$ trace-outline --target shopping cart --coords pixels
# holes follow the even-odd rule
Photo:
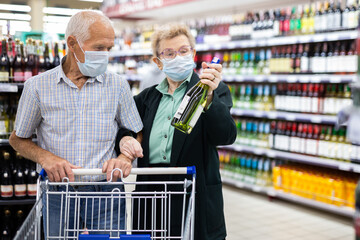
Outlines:
[[[177,168],[133,168],[130,174],[145,175],[150,177],[163,176],[177,177],[169,181],[125,181],[128,179],[122,179],[122,173],[120,169],[113,169],[110,182],[68,182],[66,178],[60,183],[50,182],[46,179],[41,180],[44,176],[44,172],[40,173],[38,184],[37,200],[14,239],[19,240],[29,239],[40,240],[44,238],[44,232],[47,239],[118,239],[122,240],[131,239],[175,239],[194,240],[194,232],[195,190],[195,167],[179,167]],[[47,207],[45,211],[47,216],[45,226],[42,226],[42,214],[44,207],[42,198],[46,199],[45,204],[49,204],[49,200],[52,195],[61,197],[59,230],[56,236],[49,235],[49,220],[54,218]],[[79,187],[88,185],[95,186],[115,186],[110,192],[88,192],[76,191]],[[103,174],[101,169],[73,169],[74,175],[99,175]],[[126,213],[121,211],[116,212],[112,211],[122,202],[126,201]],[[120,170],[121,182],[112,182],[113,173]],[[110,214],[101,222],[96,216]],[[53,187],[62,187],[66,191],[53,191]],[[114,219],[123,223],[114,224]],[[136,188],[143,189],[139,191],[131,191]],[[100,224],[94,224],[97,220]],[[108,223],[109,216],[111,220]],[[121,187],[125,187],[123,191]]]

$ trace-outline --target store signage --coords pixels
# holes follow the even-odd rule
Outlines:
[[[148,10],[165,7],[177,4],[180,4],[193,1],[195,0],[146,0],[130,1],[123,3],[116,3],[119,1],[107,1],[105,0],[101,8],[105,15],[111,18],[118,18],[125,17],[131,14],[142,12]]]

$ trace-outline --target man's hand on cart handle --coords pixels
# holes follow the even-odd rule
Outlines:
[[[132,160],[133,160],[139,157],[142,158],[143,156],[143,150],[138,140],[130,136],[126,136],[122,138],[119,144],[120,150],[121,153]]]
[[[61,182],[65,176],[68,178],[70,182],[74,182],[74,175],[72,169],[82,168],[81,167],[74,165],[70,163],[66,160],[53,154],[49,154],[48,156],[45,156],[39,159],[39,163],[46,172],[48,177],[50,181],[55,182]]]
[[[113,158],[105,162],[102,168],[102,172],[107,174],[107,180],[108,182],[111,178],[111,173],[113,169],[117,168],[121,169],[123,174],[123,178],[125,178],[130,174],[132,166],[132,159],[131,159],[127,157],[123,154],[120,154],[117,158]],[[114,171],[112,180],[114,181],[118,181],[116,180],[121,177],[120,174],[121,174],[120,171]]]

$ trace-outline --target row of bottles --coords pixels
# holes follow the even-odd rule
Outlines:
[[[303,4],[296,6],[289,6],[279,9],[266,9],[256,12],[238,12],[231,14],[201,18],[186,19],[182,22],[188,26],[195,37],[197,43],[207,43],[207,44],[248,39],[261,39],[282,36],[301,35],[345,30],[356,29],[358,25],[358,17],[360,9],[360,5],[358,0],[331,0]],[[146,49],[151,47],[150,37],[158,25],[148,25],[143,27],[131,28],[125,28],[116,36],[115,45],[117,49]]]
[[[229,34],[232,40],[266,38],[280,36],[298,35],[319,33],[351,29],[355,29],[358,25],[358,18],[360,7],[355,0],[344,0],[343,9],[341,6],[341,1],[330,0],[332,1],[315,2],[307,4],[273,10],[260,11],[256,13],[252,12],[236,15],[236,22],[229,26]]]
[[[348,74],[357,72],[358,59],[355,41],[338,41],[334,42],[330,42],[298,44],[281,46],[275,46],[271,48],[250,49],[242,50],[236,50],[229,52],[216,52],[219,58],[223,59],[223,72],[224,76],[248,75],[291,74],[335,74]],[[197,60],[202,61],[201,55]]]
[[[273,186],[275,190],[279,190],[306,198],[337,206],[344,206],[354,208],[355,206],[355,190],[358,178],[359,178],[358,174],[311,166],[302,165],[291,163],[277,165],[273,167]]]
[[[9,240],[13,239],[13,238],[18,230],[19,230],[31,209],[32,205],[16,205],[18,206],[8,207],[9,206],[4,207],[0,207],[1,216],[0,229],[0,239],[5,240]]]
[[[11,95],[6,95],[0,96],[0,139],[4,139],[7,140],[14,129],[16,114],[19,97],[18,95],[10,94]]]
[[[274,111],[272,110],[282,111],[308,113],[321,114],[336,114],[343,108],[352,104],[351,91],[349,84],[332,84],[310,83],[278,83],[276,84],[229,84],[229,86],[232,96],[234,107],[240,109],[251,109],[263,111]]]
[[[64,45],[60,50],[59,45],[56,41],[52,50],[51,46],[47,43],[43,44],[43,42],[31,39],[27,39],[25,44],[18,39],[14,41],[10,38],[1,40],[0,72],[0,82],[24,82],[29,78],[46,71],[60,64],[60,58],[66,54]]]
[[[266,148],[290,152],[323,157],[346,161],[360,161],[360,146],[349,144],[351,143],[347,141],[345,128],[336,129],[335,127],[327,125],[313,124],[285,121],[272,121],[264,119],[248,118],[243,118],[239,119],[235,119],[237,126],[237,136],[236,143],[255,147]]]
[[[3,200],[17,199],[36,198],[37,188],[37,179],[38,175],[36,171],[36,165],[32,162],[23,158],[18,152],[10,154],[11,153],[7,151],[3,151],[1,158],[3,166],[1,170],[0,186],[1,198]]]
[[[227,177],[246,183],[254,185],[263,186],[272,186],[272,168],[275,163],[273,159],[261,156],[257,156],[248,154],[242,154],[221,150],[219,150],[219,157],[221,173],[223,176]]]
[[[304,165],[266,157],[223,150],[219,150],[220,169],[222,177],[230,178],[234,180],[254,186],[267,187],[280,191],[329,204],[340,206],[345,206],[354,208],[355,202],[355,191],[357,180],[359,176],[358,174],[312,166]]]

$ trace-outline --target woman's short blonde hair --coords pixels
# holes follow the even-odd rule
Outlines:
[[[153,34],[151,39],[152,45],[152,51],[154,56],[157,57],[159,56],[159,52],[158,52],[160,44],[161,41],[167,39],[171,39],[181,35],[185,35],[188,39],[190,43],[190,45],[194,50],[195,46],[195,40],[189,29],[186,25],[180,24],[168,24],[158,28]]]

